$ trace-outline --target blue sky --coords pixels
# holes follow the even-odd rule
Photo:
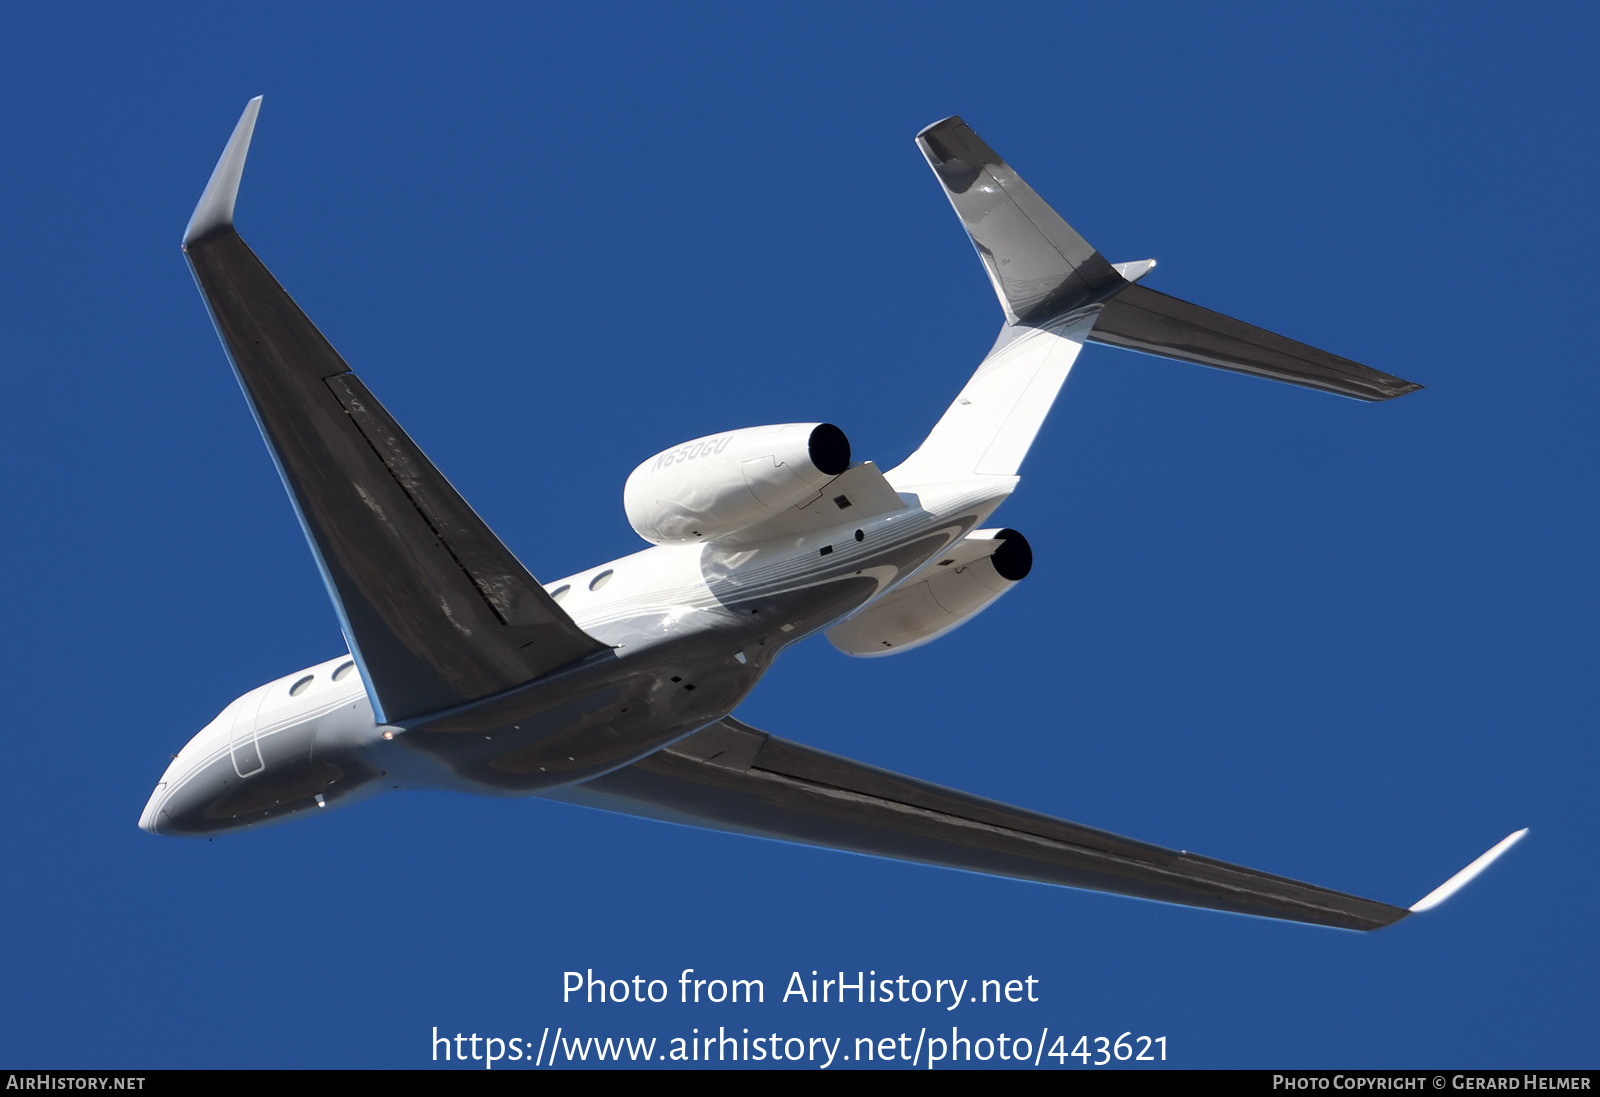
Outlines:
[[[669,1038],[722,1026],[808,1038],[940,1031],[1163,1036],[1176,1066],[1594,1066],[1595,478],[1593,42],[1596,18],[1578,5],[1483,5],[1020,7],[1008,19],[964,5],[822,5],[776,15],[734,6],[431,9],[283,4],[269,9],[37,7],[11,14],[5,50],[4,431],[10,493],[11,789],[0,805],[9,895],[0,918],[0,1064],[26,1067],[429,1066],[431,1030],[527,1038],[542,1031]],[[176,246],[183,224],[246,98],[267,95],[238,208],[241,232],[383,401],[538,577],[547,580],[640,548],[621,514],[621,483],[637,462],[675,442],[734,426],[828,419],[885,466],[912,449],[987,349],[1001,318],[975,256],[910,139],[927,122],[958,112],[1112,260],[1159,258],[1149,284],[1424,383],[1423,392],[1377,407],[1099,347],[1084,352],[999,518],[1034,543],[1034,575],[968,627],[901,658],[853,662],[816,639],[787,653],[738,715],[776,734],[1076,821],[1407,905],[1517,826],[1531,837],[1446,907],[1369,937],[1239,918],[672,828],[540,802],[414,793],[215,843],[157,840],[134,825],[169,756],[239,692],[342,651],[335,617]],[[775,1001],[793,970],[981,980],[1036,977],[1040,1001],[948,1014],[929,1006],[806,1006]],[[767,983],[762,1007],[562,1004],[564,970],[675,980],[682,969]]]

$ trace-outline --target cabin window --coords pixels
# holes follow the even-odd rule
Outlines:
[[[307,675],[294,683],[289,690],[290,695],[297,697],[303,694],[309,687],[314,679],[314,675]]]
[[[332,679],[335,681],[342,681],[349,677],[354,671],[355,665],[352,661],[347,661],[341,665],[333,672]]]
[[[592,591],[597,591],[607,584],[614,574],[614,570],[608,569],[601,572],[590,581],[588,590]]]
[[[555,601],[559,603],[570,591],[570,584],[564,584],[552,591],[550,596]]]

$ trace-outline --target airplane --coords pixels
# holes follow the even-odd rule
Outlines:
[[[631,526],[651,547],[544,585],[537,581],[457,493],[238,236],[233,210],[262,98],[246,106],[186,227],[182,249],[314,554],[349,650],[239,696],[173,757],[138,821],[155,835],[212,836],[313,814],[402,788],[445,788],[492,795],[532,795],[656,820],[1137,898],[1362,931],[1388,926],[1455,893],[1527,832],[1516,831],[1409,909],[1122,837],[880,769],[764,732],[731,715],[784,649],[819,631],[844,654],[880,658],[911,650],[968,621],[1029,574],[1033,552],[1021,532],[983,524],[1019,484],[1018,469],[1085,342],[1102,343],[1372,401],[1394,399],[1421,386],[1142,286],[1155,261],[1109,263],[957,116],[926,127],[915,140],[976,248],[1005,317],[997,341],[918,449],[891,470],[854,458],[845,432],[826,422],[729,429],[673,447],[642,462],[626,481],[622,502]]]

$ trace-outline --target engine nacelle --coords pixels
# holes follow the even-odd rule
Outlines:
[[[791,424],[743,429],[701,438],[659,453],[635,468],[624,488],[625,511],[631,527],[644,539],[655,544],[679,544],[709,541],[743,530],[768,517],[813,498],[824,484],[850,467],[850,445],[842,430],[830,424]]]
[[[890,593],[825,633],[835,648],[851,656],[872,657],[898,653],[925,644],[971,619],[1028,574],[1032,564],[1032,551],[1026,539],[1014,529],[973,531],[952,546],[923,578]]]

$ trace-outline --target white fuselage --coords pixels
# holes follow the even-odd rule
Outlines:
[[[445,787],[480,793],[535,794],[589,779],[648,754],[727,715],[787,645],[850,616],[921,571],[992,512],[1017,482],[1009,477],[982,477],[900,493],[906,508],[750,545],[658,545],[544,585],[582,630],[610,647],[603,664],[586,663],[461,711],[398,726],[378,723],[356,661],[346,654],[257,687],[231,703],[174,757],[145,807],[139,826],[154,833],[200,835],[270,822],[403,787]]]

